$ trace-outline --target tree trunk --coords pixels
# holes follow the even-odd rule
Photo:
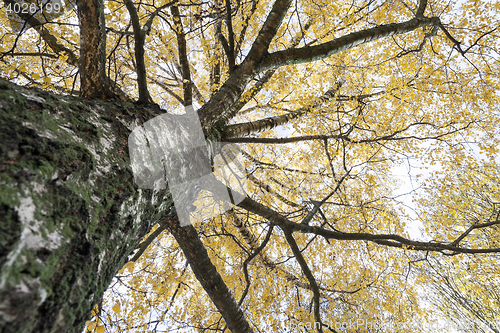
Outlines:
[[[113,96],[110,91],[105,72],[106,54],[106,39],[104,7],[104,0],[77,0],[77,7],[80,30],[80,60],[79,65],[81,88],[80,86],[81,97],[88,98],[105,98]]]
[[[161,215],[169,211],[172,202],[168,192],[139,189],[134,183],[128,155],[128,137],[139,113],[146,120],[160,114],[160,109],[139,107],[123,101],[89,101],[67,96],[58,96],[39,90],[27,89],[0,80],[0,200],[0,332],[82,332],[85,321],[89,319],[92,308],[99,302],[113,277]]]

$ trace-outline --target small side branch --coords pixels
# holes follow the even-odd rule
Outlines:
[[[496,221],[492,221],[483,223],[475,223],[473,224],[455,240],[451,243],[452,245],[456,246],[466,237],[474,230],[484,228],[495,225],[500,225],[500,220],[494,220]]]
[[[320,323],[320,326],[316,329],[321,333],[323,332],[320,311],[320,294],[318,286],[316,280],[313,275],[296,242],[292,234],[289,230],[283,229],[286,239],[296,259],[300,266],[302,271],[308,280],[313,292],[314,308],[314,315],[316,322]]]

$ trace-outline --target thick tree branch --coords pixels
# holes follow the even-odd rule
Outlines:
[[[137,83],[138,83],[139,97],[138,102],[141,103],[146,104],[150,102],[150,97],[149,92],[147,86],[147,78],[145,62],[144,55],[144,44],[146,35],[146,31],[142,29],[137,11],[134,4],[133,4],[132,0],[123,0],[129,13],[132,24],[134,35],[134,40],[135,44],[134,49],[134,53],[136,61]]]
[[[171,8],[171,12],[174,20],[174,29],[177,37],[179,62],[181,66],[182,72],[182,82],[184,93],[184,105],[187,106],[192,104],[192,84],[189,63],[187,56],[187,50],[185,36],[179,10],[177,5],[173,5]]]
[[[449,244],[437,242],[426,242],[410,240],[398,235],[392,234],[373,234],[360,232],[358,233],[353,233],[328,230],[321,227],[292,222],[285,217],[273,210],[247,197],[237,205],[238,206],[253,213],[265,218],[275,225],[293,232],[310,233],[324,237],[325,239],[348,240],[361,240],[373,242],[382,245],[410,250],[423,251],[434,251],[452,255],[462,253],[500,253],[500,248],[490,248],[484,249],[464,248]]]
[[[199,119],[204,129],[207,129],[219,120],[223,119],[227,120],[230,115],[234,114],[234,107],[236,102],[241,96],[245,87],[249,81],[256,73],[256,68],[266,54],[269,46],[277,31],[291,3],[291,0],[277,0],[274,4],[247,57],[240,66],[239,65],[229,78],[208,103],[203,106],[198,112]]]
[[[150,32],[154,19],[159,13],[162,10],[172,5],[178,1],[176,0],[172,1],[159,7],[152,13],[143,27],[141,27],[137,9],[131,0],[123,0],[126,6],[130,16],[133,28],[135,45],[134,51],[136,62],[136,67],[139,96],[138,103],[148,104],[151,100],[147,85],[147,73],[144,54],[145,52],[144,46],[146,37]]]
[[[236,63],[235,60],[235,43],[234,38],[235,40],[232,24],[231,0],[225,0],[226,11],[226,15],[225,20],[228,31],[228,54],[227,54],[229,66],[229,72],[232,73],[234,69]]]
[[[232,63],[231,64],[230,56],[231,52],[227,40],[223,34],[222,31],[222,23],[219,19],[219,22],[217,22],[216,29],[216,33],[219,40],[221,44],[228,59],[229,68],[229,72],[232,73],[234,69],[234,54],[232,59]]]
[[[310,62],[326,58],[334,54],[350,48],[382,38],[394,35],[406,33],[417,29],[421,27],[430,26],[436,26],[440,25],[440,19],[437,17],[425,18],[427,17],[416,17],[409,21],[401,23],[394,23],[383,25],[349,34],[319,45],[305,47],[294,49],[290,49],[275,52],[267,56],[258,68],[259,72],[286,65]]]
[[[206,101],[205,100],[194,81],[190,80],[194,99],[199,102],[200,105],[205,104]],[[178,72],[181,73],[183,72],[182,68],[178,62],[174,60],[173,63]],[[176,81],[179,82],[182,86],[182,82],[179,80]],[[187,60],[187,55],[186,58]]]
[[[229,329],[234,333],[248,333],[253,332],[242,311],[232,294],[215,267],[211,261],[205,248],[193,226],[187,226],[181,227],[179,222],[177,216],[166,218],[163,222],[171,233],[176,239],[197,279],[205,290],[223,317]]]
[[[284,144],[305,141],[317,140],[334,139],[340,139],[346,136],[343,134],[337,134],[333,135],[327,134],[329,135],[313,135],[292,137],[270,138],[245,137],[239,137],[235,138],[223,139],[224,142],[239,143],[253,143],[274,144]]]
[[[460,127],[456,128],[452,127],[456,124],[449,124],[438,128],[442,129],[447,127],[451,130],[436,135],[428,136],[418,136],[414,135],[404,136],[399,135],[417,126],[432,126],[436,128],[438,127],[433,124],[424,122],[418,122],[411,124],[402,129],[386,135],[381,136],[375,135],[375,137],[364,139],[358,139],[354,140],[349,137],[350,133],[355,129],[360,130],[366,130],[352,125],[346,132],[338,134],[326,134],[312,135],[292,137],[272,138],[242,137],[224,139],[225,142],[240,143],[253,143],[276,144],[284,144],[304,141],[338,139],[347,141],[354,144],[380,142],[387,141],[395,141],[412,139],[419,140],[440,140],[444,137],[469,128],[474,122],[467,123]]]
[[[276,69],[272,69],[265,72],[263,76],[257,82],[254,86],[244,93],[233,107],[233,113],[228,115],[227,114],[227,118],[231,118],[236,114],[253,98],[262,90],[267,82],[272,78],[276,71]],[[290,47],[294,47],[298,45],[305,30],[308,30],[311,26],[312,22],[310,19],[304,26],[300,34],[298,33],[293,39]],[[225,124],[225,120],[220,123]]]
[[[108,98],[115,95],[110,91],[105,71],[106,59],[106,32],[103,0],[78,0],[77,5],[80,30],[80,57],[79,61],[80,83],[81,96],[85,98]]]
[[[314,101],[313,105],[308,107],[303,107],[296,110],[280,116],[272,117],[267,118],[251,122],[236,124],[227,126],[222,132],[222,136],[225,140],[228,139],[259,132],[277,127],[278,126],[289,122],[294,119],[297,119],[311,110],[318,107],[322,104],[333,98],[338,92],[345,81],[341,78],[332,89],[330,89],[321,97]]]
[[[419,5],[416,12],[415,16],[419,18],[423,17],[425,10],[427,6],[427,0],[420,0],[419,3]]]
[[[292,0],[276,0],[254,43],[244,63],[252,63],[252,67],[256,66],[267,53],[272,40],[275,36],[281,23],[285,16],[287,11],[291,4]]]

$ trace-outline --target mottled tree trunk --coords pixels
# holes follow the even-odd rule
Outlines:
[[[122,101],[94,102],[67,96],[56,96],[39,90],[27,89],[0,80],[0,315],[0,332],[82,332],[85,321],[90,318],[91,310],[101,299],[111,280],[156,221],[170,209],[171,200],[167,190],[156,191],[139,189],[134,183],[128,155],[127,139],[139,113],[147,120],[159,114],[159,109],[138,107]]]
[[[88,98],[106,98],[112,96],[105,72],[106,54],[106,36],[105,25],[104,4],[103,0],[77,0],[77,7],[80,30],[80,58],[79,67],[81,88],[80,86],[81,97]]]

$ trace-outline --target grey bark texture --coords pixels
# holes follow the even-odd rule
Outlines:
[[[0,332],[82,332],[85,321],[90,318],[91,310],[101,299],[113,277],[158,219],[170,210],[171,200],[167,190],[158,191],[138,189],[134,183],[128,155],[127,139],[139,113],[147,120],[161,113],[158,108],[145,108],[122,101],[90,101],[68,96],[58,96],[35,89],[28,89],[0,80],[0,308]]]

